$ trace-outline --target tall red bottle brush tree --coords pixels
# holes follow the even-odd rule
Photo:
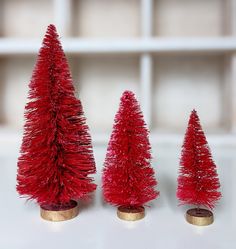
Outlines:
[[[92,150],[91,139],[88,128],[86,124],[81,102],[74,95],[74,89],[67,61],[61,45],[58,36],[55,26],[49,25],[39,53],[37,61],[29,86],[29,101],[25,108],[25,128],[21,150],[21,154],[18,160],[17,190],[21,196],[26,196],[30,199],[35,199],[44,209],[61,210],[74,206],[74,201],[84,197],[90,192],[94,191],[96,188],[92,178],[88,176],[95,173],[95,163]]]
[[[144,210],[143,206],[145,203],[154,199],[158,196],[158,192],[155,189],[157,182],[154,175],[154,171],[151,167],[150,163],[151,159],[151,148],[148,137],[149,133],[145,123],[138,103],[134,94],[130,91],[125,91],[121,97],[120,106],[115,118],[113,129],[107,151],[103,172],[102,181],[103,193],[105,201],[113,205],[118,206],[118,214],[119,218],[130,220],[140,219],[144,217]]]
[[[212,217],[208,222],[213,223],[213,214],[208,210],[208,212],[204,211],[205,209],[199,208],[203,206],[210,209],[213,209],[220,198],[221,194],[219,190],[220,185],[216,169],[216,166],[214,162],[205,136],[201,126],[199,118],[197,112],[193,110],[190,117],[184,141],[182,148],[182,152],[180,162],[180,168],[178,180],[177,197],[180,201],[180,204],[185,204],[196,205],[198,209],[194,209],[187,211],[187,220],[192,223],[191,217],[195,216],[200,217],[208,216]]]

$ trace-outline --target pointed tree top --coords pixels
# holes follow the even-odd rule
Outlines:
[[[56,25],[50,24],[47,28],[46,33],[43,40],[43,45],[41,49],[45,48],[50,47],[50,44],[57,44],[62,50],[62,47],[59,40],[59,34],[58,36],[57,30],[55,26]]]
[[[135,96],[135,95],[132,91],[128,90],[127,90],[123,92],[122,97],[123,98],[134,98]]]
[[[135,102],[133,103],[137,102],[135,95],[132,91],[127,90],[125,91],[124,91],[120,99],[121,103],[125,104],[123,103]]]
[[[192,111],[192,114],[196,114],[197,116],[197,112],[194,108]]]
[[[46,33],[45,37],[49,35],[50,36],[57,38],[59,37],[58,32],[57,34],[57,30],[55,26],[56,25],[51,24],[49,25],[48,26],[46,32]]]
[[[57,33],[57,32],[56,28],[54,24],[49,24],[47,28],[47,32],[52,32]]]
[[[196,110],[194,109],[193,109],[190,115],[189,121],[189,125],[196,124],[197,122],[197,124],[201,129],[200,119]]]
[[[132,108],[130,107],[132,106],[139,112],[141,116],[143,116],[141,112],[139,104],[137,99],[136,98],[136,94],[129,90],[125,90],[127,91],[124,91],[120,99],[120,104],[121,106],[124,105],[127,107],[129,107],[128,109]]]
[[[190,118],[196,117],[195,118],[199,119],[199,117],[197,112],[194,108],[191,113]]]

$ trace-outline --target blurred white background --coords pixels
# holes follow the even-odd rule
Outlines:
[[[134,90],[142,106],[146,121],[151,131],[151,139],[155,142],[166,142],[171,143],[182,140],[190,112],[194,107],[198,111],[205,131],[209,134],[213,144],[218,143],[234,145],[234,133],[236,126],[236,21],[236,13],[235,0],[82,0],[0,0],[0,101],[0,133],[2,142],[19,139],[23,125],[23,115],[28,89],[28,85],[39,48],[48,24],[52,23],[56,24],[66,54],[69,62],[78,95],[82,100],[88,123],[95,143],[106,144],[110,134],[115,113],[118,109],[119,99],[125,89]]]

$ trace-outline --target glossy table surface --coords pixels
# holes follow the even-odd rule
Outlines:
[[[158,154],[154,156],[153,163],[158,181],[159,198],[151,203],[146,208],[146,217],[142,220],[134,222],[122,221],[116,217],[116,208],[104,203],[101,193],[100,175],[105,154],[105,147],[94,147],[98,173],[95,180],[98,185],[97,190],[92,200],[79,203],[80,213],[75,219],[69,221],[54,223],[42,220],[39,215],[39,207],[33,202],[28,202],[18,196],[15,190],[16,165],[18,149],[14,148],[8,153],[0,154],[0,209],[0,249],[26,249],[30,248],[39,249],[53,248],[108,249],[134,248],[139,249],[152,248],[165,249],[185,248],[194,249],[231,249],[236,248],[236,179],[236,154],[233,149],[225,149],[219,148],[214,150],[214,158],[217,165],[221,184],[222,198],[214,212],[216,221],[208,227],[198,227],[188,224],[185,220],[184,215],[187,207],[179,207],[175,195],[178,168],[179,148],[175,147],[162,149],[152,148]]]

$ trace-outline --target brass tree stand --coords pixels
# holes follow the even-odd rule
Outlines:
[[[134,207],[124,207],[120,206],[122,207],[118,207],[117,211],[117,215],[120,219],[128,221],[134,221],[139,220],[145,217],[145,208],[143,207],[142,206],[133,208]]]
[[[213,213],[209,210],[204,209],[200,208],[192,208],[194,209],[189,209],[186,213],[186,220],[191,224],[199,226],[205,226],[209,225],[213,223],[214,219]]]
[[[50,221],[56,222],[61,221],[65,221],[73,218],[77,216],[79,212],[78,205],[76,201],[71,201],[69,206],[68,207],[56,210],[49,209],[48,207],[41,206],[40,209],[40,214],[43,219]]]

